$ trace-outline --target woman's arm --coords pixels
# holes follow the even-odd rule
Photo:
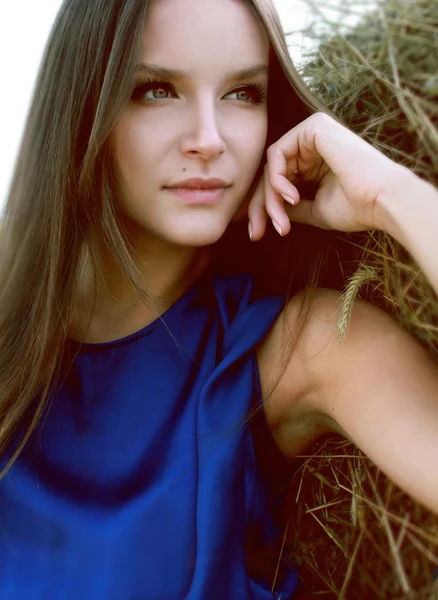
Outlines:
[[[286,456],[294,456],[322,432],[335,431],[350,439],[360,448],[398,485],[434,512],[438,513],[438,369],[426,351],[386,313],[365,302],[356,301],[346,338],[339,344],[337,335],[338,293],[328,290],[320,290],[311,310],[310,318],[274,392],[269,392],[282,361],[285,335],[295,326],[300,300],[299,296],[292,300],[259,351],[259,361],[266,416],[278,446]]]
[[[292,300],[258,352],[266,415],[279,448],[287,455],[295,455],[318,434],[332,430],[342,433],[360,447],[387,475],[418,500],[438,513],[438,368],[426,351],[387,314],[364,302],[356,302],[346,337],[339,344],[337,334],[338,306],[339,293],[321,290],[312,307],[309,320],[274,392],[269,392],[281,367],[288,337],[295,330],[301,299],[299,295]],[[438,293],[438,195],[434,188],[391,160],[325,114],[316,114],[292,129],[269,149],[265,174],[249,206],[252,240],[263,237],[268,217],[274,221],[281,235],[287,234],[292,220],[328,229],[347,231],[383,229],[399,240],[414,257]],[[301,199],[298,189],[300,177],[319,184],[315,200]]]
[[[390,181],[388,187],[379,196],[377,200],[376,223],[377,227],[389,233],[403,245],[417,262],[438,295],[438,192],[433,186],[421,180],[406,168],[400,166],[399,177]]]

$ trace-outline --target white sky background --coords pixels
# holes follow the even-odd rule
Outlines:
[[[61,0],[44,0],[40,2],[33,0],[22,0],[18,3],[7,0],[0,0],[0,65],[1,81],[0,104],[0,213],[7,193],[37,73],[47,39],[57,12],[61,4]],[[298,32],[289,38],[292,54],[295,60],[299,60],[299,47],[306,41],[299,32],[309,23],[309,10],[302,0],[274,0],[286,32]],[[335,6],[343,0],[332,0]]]

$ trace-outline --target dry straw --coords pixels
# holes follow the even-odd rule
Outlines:
[[[438,519],[402,492],[390,481],[352,444],[339,438],[331,438],[323,442],[311,455],[301,458],[300,466],[289,485],[287,509],[290,517],[285,553],[300,564],[303,581],[301,598],[396,599],[438,599]],[[371,11],[355,0],[344,0],[339,7],[340,13],[361,15],[356,26],[341,27],[339,14],[329,19],[322,14],[323,2],[306,0],[317,20],[304,32],[319,48],[309,52],[301,69],[311,88],[343,122],[386,154],[409,167],[423,178],[438,186],[438,0],[408,0],[380,1]],[[362,259],[357,272],[348,282],[340,304],[339,339],[345,335],[353,302],[358,293],[385,308],[438,359],[438,302],[433,290],[407,252],[384,232],[371,232],[363,246]],[[438,456],[430,459],[438,470]]]

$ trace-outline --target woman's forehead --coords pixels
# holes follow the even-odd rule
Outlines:
[[[244,69],[254,64],[267,63],[269,54],[269,40],[250,3],[239,0],[152,0],[149,6],[145,24],[141,55],[141,61],[157,64],[163,63],[170,68],[177,68],[175,61],[184,68],[191,70],[209,63],[212,69],[216,63],[227,64],[234,70]]]

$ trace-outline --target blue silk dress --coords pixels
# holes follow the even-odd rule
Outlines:
[[[251,279],[248,275],[229,278],[205,275],[160,318],[135,334],[114,342],[81,345],[71,374],[58,390],[46,417],[18,460],[0,484],[0,600],[262,600],[291,598],[298,579],[292,570],[274,594],[264,582],[252,580],[245,567],[244,542],[248,525],[265,520],[269,531],[266,486],[257,468],[247,415],[261,396],[254,346],[267,334],[283,305],[283,298],[268,297],[251,304]]]

